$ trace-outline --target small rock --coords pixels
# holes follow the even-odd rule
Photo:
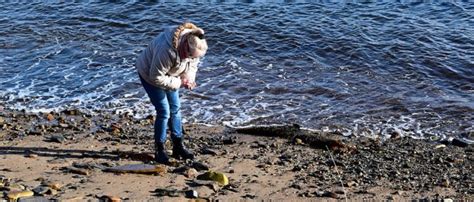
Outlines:
[[[317,195],[315,196],[322,197],[327,197],[336,198],[337,200],[338,196],[336,193],[327,191],[319,191],[315,193]]]
[[[121,200],[121,198],[116,196],[106,195],[104,195],[99,198],[101,199],[108,202],[120,202]]]
[[[295,138],[295,144],[299,145],[303,145],[303,141],[299,138]]]
[[[62,168],[67,172],[73,173],[77,174],[84,175],[88,176],[89,174],[88,170],[83,169],[79,168],[71,167],[64,167],[66,168]]]
[[[56,190],[60,190],[62,187],[62,185],[60,183],[56,182],[42,182],[41,184],[46,186],[52,189]]]
[[[448,199],[443,199],[443,202],[453,202],[453,199],[452,199],[446,198]]]
[[[182,192],[176,189],[168,189],[158,188],[154,190],[155,195],[159,197],[164,196],[175,197],[179,197],[182,193]]]
[[[37,154],[29,153],[30,154],[26,154],[25,157],[30,158],[36,158],[39,156]]]
[[[61,123],[58,125],[62,128],[69,128],[69,125],[65,123]]]
[[[347,187],[352,187],[355,186],[353,187],[358,186],[358,183],[354,181],[351,181],[346,183]]]
[[[232,137],[225,137],[222,141],[224,145],[226,145],[235,144],[236,142],[236,137],[234,136],[230,136]]]
[[[185,197],[188,198],[198,198],[199,196],[198,192],[194,190],[187,190],[189,191],[185,191]]]
[[[36,195],[40,195],[41,196],[47,194],[50,190],[50,188],[45,186],[39,186],[37,187],[32,190]]]
[[[25,197],[29,197],[34,195],[35,194],[31,191],[27,190],[28,191],[12,191],[7,194],[7,198],[10,200],[14,200],[14,201],[18,199],[18,198]]]
[[[49,140],[51,142],[62,143],[66,140],[65,139],[62,135],[55,135],[51,136]]]
[[[220,172],[211,171],[207,171],[207,172],[198,176],[197,177],[198,180],[211,180],[217,182],[221,185],[224,186],[229,184],[229,181],[226,175]]]
[[[469,144],[465,141],[461,139],[455,138],[454,138],[451,143],[453,145],[461,147],[467,147]]]
[[[446,145],[444,144],[438,144],[440,145],[436,145],[435,148],[435,149],[439,149],[446,148]]]
[[[192,178],[196,177],[199,173],[196,169],[192,168],[191,168],[187,170],[186,170],[184,174],[187,178]]]
[[[195,161],[192,163],[192,167],[196,169],[198,171],[209,170],[209,166],[205,164],[200,162]]]
[[[47,117],[46,117],[48,121],[50,121],[54,120],[54,116],[51,114],[47,114]]]
[[[217,154],[219,153],[214,150],[210,149],[206,147],[206,148],[201,149],[201,152],[200,153],[204,155],[219,155]]]

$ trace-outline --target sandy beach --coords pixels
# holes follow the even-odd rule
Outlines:
[[[194,161],[178,161],[165,167],[165,171],[154,174],[139,174],[106,172],[106,168],[134,164],[152,164],[153,118],[135,119],[128,115],[102,114],[94,115],[84,114],[76,110],[70,110],[57,113],[26,113],[3,108],[0,112],[0,187],[6,201],[9,193],[33,189],[34,198],[28,197],[21,199],[57,199],[67,201],[100,200],[174,200],[178,201],[189,200],[273,200],[277,201],[300,200],[379,200],[446,199],[470,201],[474,199],[473,146],[452,143],[412,139],[395,134],[387,141],[360,137],[335,137],[345,144],[354,146],[354,152],[339,152],[328,149],[318,149],[306,142],[274,137],[266,137],[237,133],[231,129],[220,126],[185,125],[187,146],[198,155]],[[196,176],[205,173],[207,169],[223,173],[229,180],[229,184],[225,186],[208,181],[196,180]],[[37,187],[48,187],[48,192],[39,194]]]

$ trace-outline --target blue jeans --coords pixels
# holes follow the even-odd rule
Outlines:
[[[148,83],[140,76],[140,80],[156,110],[156,115],[154,127],[154,136],[155,142],[165,143],[167,138],[167,127],[169,126],[171,133],[171,138],[182,138],[182,128],[180,108],[179,90],[165,90],[161,88],[152,85]]]

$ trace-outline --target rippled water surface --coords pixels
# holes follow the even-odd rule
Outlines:
[[[77,108],[88,111],[107,110],[116,112],[133,111],[137,116],[154,113],[134,69],[135,59],[140,52],[165,26],[177,24],[185,20],[192,21],[205,29],[210,49],[202,61],[198,75],[198,88],[193,91],[181,90],[184,117],[189,122],[238,125],[294,122],[310,128],[340,130],[346,135],[388,135],[395,131],[414,137],[436,137],[456,136],[474,129],[474,4],[469,2],[447,3],[321,3],[203,3],[199,4],[181,3],[167,4],[145,3],[71,3],[51,4],[37,3],[9,4],[3,3],[0,12],[0,101],[4,106],[32,111],[46,111],[67,108]]]

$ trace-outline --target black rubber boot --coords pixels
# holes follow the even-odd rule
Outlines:
[[[183,142],[183,138],[172,138],[173,142],[173,152],[172,156],[177,159],[183,158],[184,159],[194,159],[194,154],[185,147]]]
[[[169,158],[166,152],[165,148],[165,144],[160,142],[156,142],[155,145],[155,159],[156,163],[165,164],[169,164]]]

